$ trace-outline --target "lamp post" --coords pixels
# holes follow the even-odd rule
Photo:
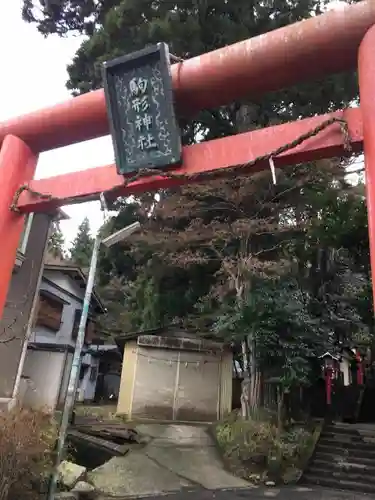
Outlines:
[[[56,457],[54,468],[49,485],[48,500],[54,500],[58,477],[58,468],[61,460],[66,438],[69,421],[74,405],[79,375],[81,354],[84,342],[89,309],[94,286],[98,257],[101,243],[108,248],[115,244],[126,239],[137,230],[140,228],[140,223],[136,222],[102,239],[98,233],[95,239],[91,259],[88,278],[80,320],[77,338],[74,351],[67,392],[65,399],[64,404],[57,442]]]

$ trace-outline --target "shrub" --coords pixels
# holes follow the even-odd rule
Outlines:
[[[232,417],[216,426],[216,435],[217,441],[232,469],[244,476],[251,477],[254,473],[261,476],[265,473],[274,480],[279,480],[285,470],[289,467],[298,467],[312,441],[312,433],[302,427],[293,427],[289,430],[280,433],[275,423],[270,419],[258,417],[246,420],[239,418]]]
[[[0,500],[12,500],[28,498],[38,498],[39,492],[35,486],[40,484],[41,478],[50,472],[52,463],[52,451],[54,447],[57,433],[57,427],[50,415],[42,411],[38,411],[17,407],[9,411],[0,412]]]

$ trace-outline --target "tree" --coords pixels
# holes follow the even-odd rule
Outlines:
[[[65,240],[58,221],[54,221],[52,227],[48,242],[48,253],[52,256],[63,260],[65,257],[65,250],[64,246],[65,244]]]
[[[93,248],[93,244],[94,240],[91,235],[90,228],[90,224],[88,218],[86,217],[79,226],[76,238],[74,240],[70,249],[70,257],[72,262],[76,265],[84,269],[89,267]]]
[[[241,307],[229,308],[219,316],[214,326],[215,330],[219,335],[230,336],[234,342],[251,331],[257,347],[257,363],[265,381],[269,384],[273,384],[278,390],[278,404],[279,424],[281,428],[283,421],[284,396],[294,388],[308,385],[312,382],[313,362],[320,350],[324,348],[324,337],[319,327],[319,322],[310,315],[308,309],[308,299],[306,295],[299,287],[297,281],[289,277],[285,278],[277,277],[273,279],[254,279],[251,293],[246,296]],[[250,413],[250,399],[246,393],[242,402],[244,415]],[[266,397],[264,393],[263,400],[266,405]],[[246,367],[242,366],[242,370],[246,372]]]
[[[288,248],[291,239],[305,232],[308,221],[302,223],[280,223],[280,216],[284,209],[291,218],[290,199],[292,195],[296,206],[301,195],[301,189],[311,178],[311,173],[296,180],[292,194],[289,185],[290,181],[287,175],[281,173],[277,186],[272,186],[269,172],[249,177],[242,176],[228,182],[214,180],[207,184],[182,188],[161,198],[139,238],[147,242],[162,261],[183,267],[196,266],[209,266],[216,279],[204,300],[211,302],[211,310],[217,311],[225,307],[238,312],[244,310],[246,302],[253,292],[253,282],[260,279],[265,280],[292,271],[292,263]],[[254,329],[249,327],[247,332],[243,332],[242,342],[244,359],[243,364],[247,366],[249,379],[248,409],[252,409],[260,404],[260,376],[258,359],[256,333]]]
[[[374,335],[374,326],[372,288],[369,247],[368,226],[366,201],[363,192],[364,185],[360,183],[342,196],[327,198],[310,234],[313,245],[320,250],[315,255],[311,269],[309,282],[315,290],[314,294],[316,298],[314,306],[318,315],[324,318],[328,328],[335,333],[335,342],[348,342],[352,337],[369,338]],[[319,267],[320,281],[313,275]],[[340,321],[337,321],[337,311],[339,311]]]
[[[108,313],[105,318],[105,329],[109,330],[126,331],[162,326],[194,312],[197,300],[203,295],[207,294],[214,280],[212,273],[212,268],[198,265],[187,270],[178,265],[173,265],[158,256],[152,244],[145,239],[140,241],[137,232],[127,240],[106,250],[102,247],[99,264],[99,273],[100,293],[107,305]],[[114,205],[114,209],[119,211],[118,215],[112,218],[101,231],[102,238],[136,221],[140,222],[142,227],[147,227],[149,219],[149,206],[153,204],[153,197],[146,204],[145,198],[144,201],[119,199]]]

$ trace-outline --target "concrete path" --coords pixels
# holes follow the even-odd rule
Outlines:
[[[96,469],[89,474],[89,480],[103,495],[120,498],[135,496],[154,496],[184,490],[190,490],[200,488],[211,490],[247,488],[251,486],[248,482],[234,476],[225,470],[214,443],[205,427],[194,426],[149,424],[137,426],[137,431],[148,438],[149,442],[143,449],[132,451],[123,457],[116,457]]]

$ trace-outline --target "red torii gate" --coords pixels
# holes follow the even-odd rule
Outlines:
[[[178,111],[192,113],[204,108],[212,108],[251,95],[258,95],[326,75],[354,68],[358,61],[361,107],[281,125],[187,147],[183,151],[183,165],[165,174],[127,180],[117,174],[114,165],[95,168],[40,180],[33,180],[39,152],[107,135],[109,131],[104,94],[102,90],[89,93],[53,107],[44,109],[0,124],[0,235],[1,247],[0,270],[0,318],[3,311],[24,219],[22,213],[47,211],[60,206],[98,198],[100,193],[110,191],[117,195],[137,193],[199,180],[200,176],[208,171],[224,169],[239,165],[251,172],[268,167],[267,157],[272,153],[277,167],[324,158],[347,154],[342,122],[346,122],[352,150],[356,152],[365,151],[366,180],[372,273],[375,279],[375,23],[375,2],[367,0],[341,10],[321,15],[174,65],[172,71],[175,98]],[[282,147],[287,143],[291,143],[305,134],[312,136],[287,148]],[[36,196],[32,191],[47,195]],[[31,189],[22,191],[25,184]]]

